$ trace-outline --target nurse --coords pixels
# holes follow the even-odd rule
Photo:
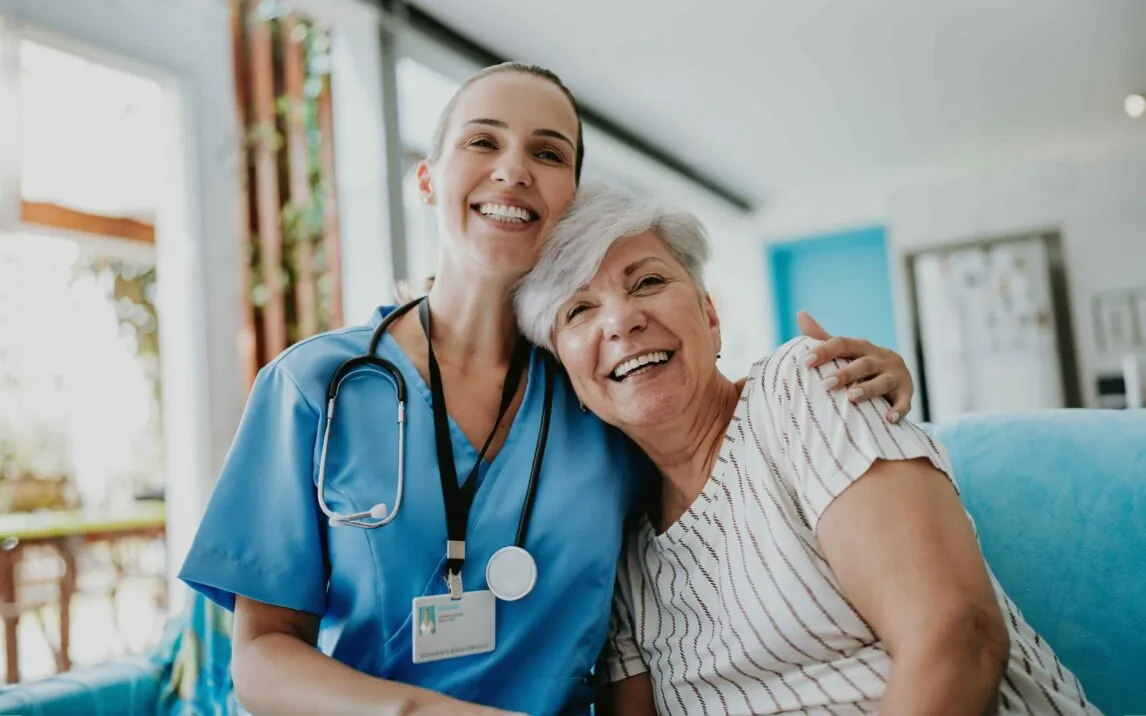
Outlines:
[[[444,246],[429,299],[377,312],[370,323],[309,338],[286,350],[261,371],[182,573],[184,582],[235,613],[232,673],[238,698],[254,714],[533,714],[586,713],[594,694],[589,675],[606,637],[623,524],[648,465],[627,439],[581,408],[563,372],[517,335],[510,296],[576,192],[583,153],[580,116],[572,96],[555,75],[533,66],[503,65],[480,72],[461,88],[443,113],[430,157],[418,171],[420,192],[437,213]],[[911,382],[899,356],[867,344],[836,339],[820,358],[867,356],[839,379],[843,387],[865,378],[870,396],[895,391],[906,406]],[[340,372],[331,420],[331,381],[342,365],[370,350],[389,363],[363,362]],[[395,400],[402,385],[404,410]]]

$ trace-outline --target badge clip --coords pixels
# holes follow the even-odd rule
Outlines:
[[[464,591],[462,578],[460,573],[456,573],[452,571],[447,571],[446,580],[450,598],[454,600],[460,600],[463,596]]]

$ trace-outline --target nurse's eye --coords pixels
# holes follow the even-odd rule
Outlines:
[[[557,163],[565,163],[565,157],[559,152],[552,149],[544,149],[536,153],[535,156],[546,161]]]
[[[490,137],[478,137],[471,140],[467,145],[468,147],[486,149],[498,149],[496,144]]]

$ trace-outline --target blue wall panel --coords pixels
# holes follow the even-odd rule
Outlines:
[[[796,311],[805,309],[832,334],[864,338],[881,346],[896,349],[896,335],[885,232],[881,226],[811,237],[769,245],[766,252],[766,269],[772,274],[775,297],[777,336],[781,344],[799,334],[796,318]]]

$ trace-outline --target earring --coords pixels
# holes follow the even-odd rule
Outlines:
[[[583,402],[579,402],[579,408],[581,412],[587,412],[587,409]]]
[[[429,194],[422,194],[420,198],[421,199],[421,203],[428,205],[430,202],[431,198]]]
[[[719,360],[721,357],[721,353],[718,352],[716,355],[716,359]]]

